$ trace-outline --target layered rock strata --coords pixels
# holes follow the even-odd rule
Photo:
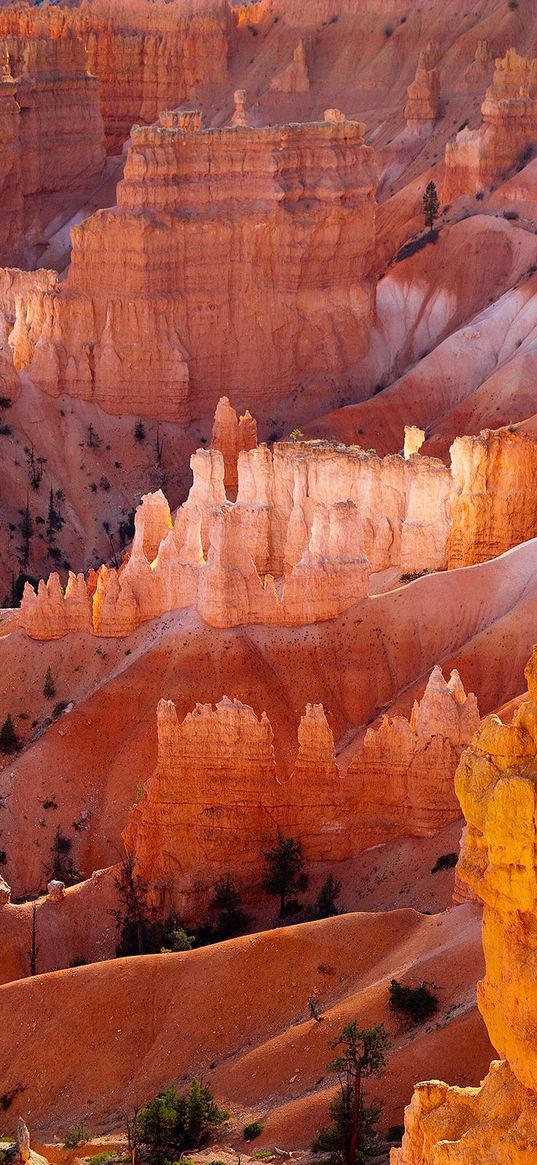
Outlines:
[[[238,488],[235,504],[226,500],[224,455],[218,449],[200,450],[192,457],[193,482],[188,498],[171,523],[170,509],[161,494],[144,500],[135,517],[136,532],[129,560],[118,571],[105,566],[87,582],[71,575],[64,599],[57,575],[39,583],[37,595],[29,584],[25,590],[19,616],[21,626],[35,638],[55,638],[71,630],[92,629],[99,635],[124,636],[142,622],[168,611],[192,605],[211,626],[229,626],[251,623],[294,626],[334,618],[367,596],[370,574],[395,565],[408,572],[445,567],[449,520],[450,473],[443,463],[416,456],[407,461],[397,455],[382,459],[358,449],[334,448],[320,444],[283,443],[239,452],[237,466]],[[148,515],[152,514],[150,539],[145,534]]]
[[[462,129],[453,142],[447,144],[445,156],[445,174],[442,192],[443,202],[449,202],[463,194],[474,194],[488,187],[523,160],[528,149],[537,139],[537,59],[521,57],[514,49],[509,49],[504,58],[497,60],[493,78],[481,108],[483,122],[478,130]]]
[[[308,705],[298,728],[298,751],[289,779],[277,777],[271,726],[264,712],[259,718],[249,706],[225,698],[214,708],[200,704],[179,723],[174,703],[162,700],[157,708],[158,758],[156,771],[145,784],[141,801],[132,809],[124,835],[125,848],[136,857],[136,872],[148,885],[152,901],[161,909],[175,908],[190,917],[202,917],[215,882],[224,870],[241,882],[247,900],[258,898],[264,851],[274,842],[278,830],[301,841],[307,863],[346,860],[371,845],[405,833],[417,836],[430,835],[460,814],[453,788],[453,778],[460,752],[480,724],[474,695],[466,696],[455,672],[447,684],[435,668],[421,703],[415,705],[410,724],[401,717],[384,721],[380,729],[369,733],[359,763],[343,775],[336,763],[333,738],[322,705]],[[373,786],[379,782],[376,804],[368,806],[365,792]],[[407,773],[403,779],[400,751],[403,740],[406,749]]]
[[[218,449],[222,453],[224,464],[224,484],[226,491],[238,489],[238,457],[240,452],[248,451],[257,447],[257,423],[248,410],[239,417],[229,401],[228,397],[222,397],[219,401],[216,409],[211,438],[211,448]]]
[[[58,292],[30,294],[21,302],[11,340],[16,368],[27,370],[37,385],[54,396],[63,391],[98,403],[109,412],[147,415],[186,423],[213,412],[219,396],[229,392],[242,406],[247,385],[251,404],[264,413],[298,386],[321,385],[329,373],[331,385],[344,382],[366,351],[375,300],[374,254],[376,165],[361,124],[346,120],[277,127],[200,130],[182,126],[164,113],[156,126],[133,128],[117,207],[97,213],[72,230],[72,262],[64,285]],[[102,265],[105,254],[114,254],[114,264]]]
[[[433,66],[437,58],[431,46],[431,50],[420,53],[416,70],[415,79],[408,88],[404,115],[409,129],[418,133],[431,128],[432,124],[440,115],[440,77],[438,69]]]
[[[449,681],[445,681],[440,668],[436,666],[431,675],[421,702],[415,702],[410,719],[400,716],[383,716],[379,726],[367,729],[362,747],[347,769],[347,777],[354,787],[360,822],[359,835],[367,834],[370,845],[386,840],[388,819],[392,821],[398,831],[416,836],[429,836],[460,815],[459,805],[455,793],[453,777],[463,748],[471,742],[479,727],[480,721],[476,698],[466,694],[457,671],[452,672]]]
[[[471,748],[464,752],[456,775],[456,790],[468,824],[459,865],[459,875],[484,903],[483,938],[486,972],[478,988],[478,1003],[493,1044],[504,1060],[494,1064],[480,1089],[452,1089],[440,1082],[419,1084],[405,1116],[405,1133],[401,1150],[392,1150],[391,1165],[473,1165],[484,1160],[493,1165],[521,1165],[537,1159],[537,1057],[534,1036],[537,1015],[535,968],[537,960],[537,858],[534,845],[537,826],[537,654],[535,650],[526,670],[529,697],[520,705],[511,725],[504,725],[497,716],[487,716]]]
[[[60,36],[44,31],[40,20],[35,27],[22,19],[12,19],[4,8],[0,13],[0,139],[2,146],[2,210],[0,220],[0,259],[5,262],[24,255],[23,234],[39,229],[39,215],[31,197],[83,188],[102,168],[105,160],[103,124],[99,106],[99,87],[97,79],[89,73],[85,47],[69,28]]]
[[[220,0],[192,3],[167,3],[162,0],[134,0],[129,5],[113,3],[109,0],[92,0],[91,4],[70,8],[36,8],[24,5],[0,9],[0,38],[8,36],[52,36],[64,41],[72,32],[82,41],[87,51],[89,71],[100,81],[100,99],[108,153],[120,153],[134,123],[149,124],[156,120],[161,110],[176,106],[195,97],[202,86],[223,84],[227,80],[229,47],[232,42],[234,24],[229,5]]]
[[[222,403],[218,413],[219,449],[199,450],[191,459],[193,482],[188,498],[172,520],[164,495],[148,495],[135,516],[136,533],[130,557],[118,570],[105,566],[85,579],[71,575],[64,597],[57,574],[39,583],[37,593],[27,584],[18,616],[20,625],[34,638],[57,638],[73,630],[93,630],[97,635],[121,636],[165,612],[194,605],[207,624],[223,627],[254,623],[294,626],[335,618],[368,596],[371,576],[392,568],[405,576],[482,562],[537,534],[537,510],[531,486],[537,443],[533,438],[505,430],[457,439],[452,447],[452,471],[441,462],[410,451],[420,441],[419,432],[408,434],[408,456],[390,455],[382,459],[357,447],[332,446],[321,442],[290,442],[238,451],[236,502],[228,501],[224,474],[233,482],[237,443],[253,440],[253,423],[246,415],[242,427],[230,405]],[[150,521],[151,536],[144,533]]]

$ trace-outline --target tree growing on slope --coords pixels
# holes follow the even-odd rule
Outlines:
[[[359,1029],[354,1020],[344,1026],[339,1036],[328,1046],[337,1053],[327,1066],[327,1071],[335,1073],[339,1076],[339,1091],[329,1105],[330,1124],[320,1131],[312,1145],[312,1151],[326,1153],[332,1165],[367,1165],[378,1148],[378,1140],[375,1128],[380,1116],[381,1108],[379,1102],[366,1102],[364,1091],[364,1081],[371,1077],[379,1078],[384,1074],[386,1066],[386,1054],[391,1045],[391,1039],[383,1024],[378,1024],[370,1028]]]
[[[280,901],[279,917],[283,919],[287,914],[295,912],[299,908],[294,896],[307,888],[308,882],[308,877],[303,870],[304,862],[301,844],[292,838],[286,837],[279,831],[276,845],[264,853],[266,868],[262,884],[264,891],[269,894],[278,897]]]
[[[439,199],[437,190],[434,182],[430,181],[427,186],[423,195],[423,211],[425,219],[425,223],[429,230],[433,229],[435,219],[438,217],[439,209]]]

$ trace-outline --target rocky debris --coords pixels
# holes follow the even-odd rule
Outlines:
[[[10,903],[11,897],[11,888],[2,876],[0,876],[0,908]]]
[[[65,897],[65,884],[63,881],[56,879],[52,879],[47,885],[48,900],[54,904],[58,904],[62,903]]]

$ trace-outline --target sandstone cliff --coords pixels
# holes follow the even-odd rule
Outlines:
[[[453,484],[452,501],[452,523],[448,546],[448,568],[481,562],[499,554],[537,534],[537,502],[533,485],[537,468],[537,441],[533,437],[504,428],[496,431],[486,430],[478,436],[458,437],[450,449]]]
[[[12,338],[15,366],[27,369],[36,384],[54,396],[64,391],[98,403],[109,412],[147,415],[186,423],[211,413],[221,395],[231,394],[241,407],[248,402],[266,418],[274,404],[302,385],[344,384],[366,350],[375,301],[374,254],[376,165],[361,124],[345,120],[276,127],[199,130],[164,112],[158,125],[133,128],[117,207],[97,213],[72,230],[72,262],[63,288],[54,294],[31,293],[20,308]],[[114,263],[103,267],[103,255],[114,253]]]
[[[388,828],[395,835],[402,833],[427,837],[461,815],[453,778],[463,748],[469,744],[479,728],[480,719],[475,694],[466,695],[457,671],[452,672],[449,681],[445,681],[440,668],[436,667],[431,674],[422,700],[414,705],[410,721],[401,716],[383,716],[379,726],[367,730],[362,746],[347,768],[347,778],[354,786],[353,794],[358,833],[373,845],[386,838]]]
[[[249,706],[225,698],[214,708],[200,704],[179,723],[174,703],[162,700],[157,708],[158,758],[156,771],[145,784],[142,800],[132,809],[123,837],[126,849],[135,856],[137,873],[148,885],[151,899],[160,910],[174,908],[190,918],[201,918],[207,907],[211,889],[224,871],[241,883],[247,901],[259,898],[264,851],[272,844],[278,830],[301,841],[307,863],[346,860],[370,846],[400,835],[430,836],[461,814],[452,783],[462,747],[472,738],[480,722],[474,695],[466,696],[455,671],[447,684],[436,667],[420,703],[416,703],[410,720],[384,718],[380,729],[368,731],[362,753],[344,775],[335,761],[334,742],[322,705],[308,705],[298,728],[298,751],[289,779],[277,778],[272,728],[264,712],[260,719]]]
[[[405,1134],[401,1150],[392,1150],[392,1165],[474,1165],[485,1160],[496,1165],[519,1165],[537,1159],[537,1058],[533,1036],[536,1019],[535,966],[537,955],[537,932],[535,921],[537,898],[537,863],[534,838],[537,825],[537,650],[527,666],[528,698],[519,707],[511,725],[503,725],[497,716],[487,717],[471,748],[463,754],[456,776],[456,790],[468,823],[458,872],[484,903],[483,938],[486,972],[478,988],[478,1002],[493,1044],[504,1060],[494,1064],[480,1089],[452,1089],[436,1081],[419,1085],[405,1116]]]
[[[87,55],[82,41],[67,27],[60,36],[43,14],[30,15],[31,9],[0,9],[0,140],[3,160],[2,173],[3,193],[0,223],[0,261],[7,262],[24,258],[24,233],[30,238],[41,228],[40,206],[36,199],[52,193],[80,189],[102,169],[105,160],[103,124],[99,106],[99,83],[88,71]]]
[[[120,153],[134,123],[149,124],[157,118],[160,111],[192,98],[203,85],[224,83],[226,79],[228,51],[233,35],[233,21],[229,6],[221,0],[194,3],[135,0],[128,4],[102,0],[94,0],[79,7],[37,9],[23,4],[0,10],[0,38],[10,35],[51,36],[68,43],[73,33],[86,47],[89,71],[100,81],[100,102],[109,153]]]
[[[441,199],[447,203],[463,194],[474,194],[488,187],[522,160],[528,148],[535,140],[537,132],[537,59],[521,57],[514,49],[509,49],[504,58],[497,60],[493,79],[481,107],[483,122],[478,130],[472,131],[466,127],[459,132],[454,142],[446,144],[445,173]]]

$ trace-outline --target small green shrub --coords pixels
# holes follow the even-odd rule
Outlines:
[[[65,1135],[63,1143],[66,1148],[76,1148],[81,1144],[85,1144],[90,1140],[92,1135],[90,1130],[83,1122],[72,1126]]]
[[[134,437],[137,442],[143,442],[146,436],[146,432],[145,427],[143,422],[140,418],[135,424],[134,433]]]
[[[260,1136],[264,1129],[264,1125],[260,1120],[256,1120],[246,1125],[243,1130],[243,1139],[249,1142]]]
[[[389,998],[389,1006],[392,1011],[403,1016],[411,1023],[422,1023],[438,1011],[438,999],[422,981],[416,989],[401,983],[393,978],[388,990]]]
[[[272,1151],[267,1149],[268,1150],[258,1150],[254,1151],[251,1155],[252,1160],[260,1161],[272,1159],[274,1155]]]
[[[43,694],[47,699],[51,699],[55,696],[56,692],[54,681],[51,670],[50,666],[48,666],[46,673],[43,690]]]
[[[452,852],[439,856],[431,871],[432,874],[436,873],[443,869],[453,868],[457,865],[458,857],[457,853]]]
[[[106,1152],[104,1151],[89,1158],[88,1165],[105,1165],[114,1159],[116,1155],[111,1152]]]
[[[0,751],[7,754],[12,754],[20,749],[21,743],[16,733],[12,716],[9,712],[0,730]]]

